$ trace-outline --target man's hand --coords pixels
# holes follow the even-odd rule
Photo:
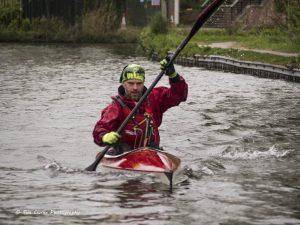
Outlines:
[[[102,140],[104,144],[113,145],[117,143],[120,137],[121,136],[117,133],[113,131],[112,132],[106,133],[102,138]]]
[[[177,76],[177,72],[175,70],[173,63],[171,63],[168,67],[167,69],[166,67],[167,63],[170,61],[171,55],[168,55],[165,59],[161,60],[160,63],[161,67],[160,65],[161,70],[162,70],[166,69],[166,70],[165,74],[171,78],[171,79]]]

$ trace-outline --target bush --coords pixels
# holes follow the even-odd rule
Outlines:
[[[20,20],[18,18],[14,18],[16,19],[13,19],[7,27],[7,29],[11,30],[12,31],[17,31],[19,29],[20,25]]]
[[[19,19],[20,12],[19,9],[15,3],[12,7],[4,7],[0,8],[0,26],[6,27],[12,22],[15,20]]]
[[[25,20],[24,18],[21,22],[21,31],[27,32],[30,31],[31,27],[30,21],[27,17]]]
[[[286,18],[286,24],[282,27],[285,31],[292,41],[298,41],[299,39],[300,25],[300,7],[299,0],[275,0],[275,6],[278,12],[283,13],[285,14]]]
[[[168,33],[168,24],[166,20],[161,14],[162,13],[156,13],[152,18],[150,24],[150,29],[153,34],[164,34]]]

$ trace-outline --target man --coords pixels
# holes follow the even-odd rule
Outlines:
[[[119,87],[117,96],[111,98],[114,100],[102,111],[100,120],[96,124],[93,132],[94,142],[100,146],[108,145],[113,146],[108,152],[108,154],[115,155],[141,147],[147,147],[159,148],[160,138],[158,128],[161,125],[163,113],[173,106],[179,105],[180,102],[185,101],[187,97],[188,87],[184,79],[176,72],[173,63],[166,70],[166,74],[169,78],[170,87],[160,87],[154,88],[138,109],[138,111],[128,123],[121,134],[115,132],[130,113],[143,94],[148,89],[144,86],[145,76],[145,71],[140,65],[130,64],[125,67],[122,72],[120,78],[121,85]],[[169,59],[168,57],[161,61],[161,69],[165,68]]]

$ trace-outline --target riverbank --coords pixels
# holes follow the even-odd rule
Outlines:
[[[223,29],[203,29],[197,34],[196,34],[180,55],[187,57],[192,57],[196,55],[204,56],[217,55],[245,61],[258,62],[277,65],[284,66],[290,69],[296,68],[300,68],[300,59],[299,55],[300,51],[300,47],[297,41],[300,38],[296,36],[295,41],[288,41],[288,37],[283,33],[275,29],[256,30],[245,32],[235,32]],[[141,33],[139,41],[141,49],[151,55],[154,51],[161,57],[165,56],[168,51],[174,51],[190,30],[187,28],[177,28],[171,30],[166,34],[153,35],[149,29],[144,29]],[[228,42],[232,42],[237,43],[235,47],[230,46],[226,47],[214,46],[215,43],[225,43]]]
[[[180,56],[191,57],[196,55],[206,57],[212,55],[216,55],[224,57],[229,57],[233,59],[254,62],[264,63],[283,66],[292,69],[300,69],[300,47],[298,37],[293,41],[289,41],[287,36],[278,30],[266,29],[254,29],[251,31],[236,31],[221,29],[213,29],[203,28],[193,38],[182,52]],[[162,58],[166,55],[168,51],[174,51],[190,30],[190,27],[182,27],[169,29],[169,32],[165,34],[152,34],[149,28],[140,28],[127,26],[127,28],[108,33],[79,31],[79,27],[67,28],[54,22],[43,26],[39,23],[38,29],[32,29],[26,30],[25,24],[23,29],[0,29],[0,42],[41,43],[115,43],[131,43],[138,44],[138,53],[150,57],[154,51]]]
[[[131,27],[125,30],[120,30],[112,32],[107,33],[99,32],[85,32],[80,30],[76,30],[76,27],[72,28],[63,27],[55,29],[50,29],[49,27],[45,27],[40,29],[26,31],[22,30],[16,30],[4,29],[0,30],[0,42],[38,43],[108,43],[112,44],[117,43],[138,43],[139,35],[142,29]]]

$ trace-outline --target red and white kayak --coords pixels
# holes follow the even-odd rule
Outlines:
[[[110,155],[105,155],[103,159],[101,160],[100,165],[103,167],[120,170],[142,172],[149,173],[153,173],[166,174],[171,184],[172,184],[172,178],[173,174],[179,167],[181,162],[180,159],[173,155],[157,149],[148,148],[147,147],[137,149],[118,155],[114,156]]]
[[[175,156],[160,150],[149,148],[140,148],[129,152],[114,156],[110,155],[105,155],[103,159],[101,160],[100,165],[106,167],[122,170],[127,170],[143,172],[160,173],[171,173],[176,171],[180,164],[180,159]]]

